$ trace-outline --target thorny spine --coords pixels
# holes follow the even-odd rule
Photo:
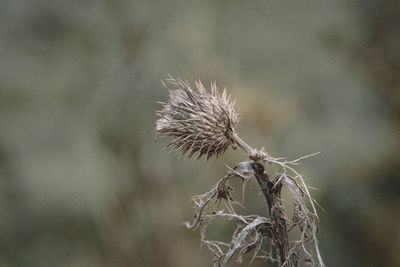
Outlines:
[[[312,266],[325,266],[320,255],[317,238],[318,218],[313,200],[302,177],[294,168],[301,160],[315,155],[309,155],[290,161],[283,158],[273,158],[265,152],[254,149],[239,137],[234,128],[239,120],[234,108],[234,104],[227,95],[225,89],[220,95],[215,83],[211,83],[211,94],[206,90],[200,81],[196,83],[197,91],[192,90],[187,82],[171,78],[166,81],[178,89],[170,91],[170,102],[163,103],[164,109],[156,113],[161,117],[156,123],[156,132],[162,136],[170,136],[174,140],[168,145],[189,157],[197,153],[197,159],[206,154],[208,160],[213,155],[218,156],[224,152],[229,146],[242,148],[248,155],[251,161],[242,162],[232,168],[228,167],[228,174],[219,180],[217,184],[207,193],[192,198],[195,204],[195,218],[193,223],[185,222],[186,227],[193,229],[200,227],[201,231],[201,239],[214,254],[214,267],[225,266],[236,253],[240,263],[244,254],[254,251],[252,261],[257,257],[277,263],[282,267],[297,266],[302,263]],[[229,181],[236,177],[242,180],[242,194],[247,183],[255,178],[266,200],[269,215],[269,219],[255,215],[244,216],[236,214],[231,204],[240,204],[230,195],[233,188],[229,185]],[[205,233],[207,225],[214,219],[219,217],[234,221],[237,227],[233,234],[231,243],[206,240]],[[293,197],[294,213],[291,219],[288,218],[282,203],[281,192],[283,185],[287,188]],[[282,172],[271,180],[265,168],[267,163],[279,166]],[[300,231],[300,240],[289,242],[288,233],[297,226]],[[212,200],[225,202],[227,211],[211,209],[210,204]],[[269,244],[269,251],[263,250],[264,255],[259,255],[265,239]],[[307,201],[312,208],[310,212],[307,206]],[[307,243],[314,246],[308,248]],[[275,246],[275,252],[271,249]]]

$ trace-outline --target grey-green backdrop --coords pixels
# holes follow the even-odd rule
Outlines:
[[[166,101],[168,92],[160,83],[169,74],[192,82],[200,78],[206,85],[215,79],[220,87],[226,87],[237,100],[237,107],[242,115],[238,130],[248,143],[259,148],[264,146],[271,155],[294,157],[320,151],[320,156],[306,160],[300,168],[309,184],[320,189],[311,192],[327,212],[320,212],[321,222],[319,234],[321,251],[328,266],[399,266],[400,232],[400,77],[400,3],[388,0],[290,1],[267,0],[241,1],[237,0],[171,1],[125,0],[105,1],[1,0],[0,8],[0,266],[174,266],[211,266],[210,253],[204,248],[200,250],[200,234],[185,229],[181,223],[192,218],[192,205],[188,197],[205,192],[226,172],[225,163],[231,166],[247,157],[240,150],[228,152],[218,159],[194,161],[180,158],[163,149],[168,140],[153,143],[155,111],[161,107],[155,101]],[[264,212],[261,198],[249,196],[245,203],[250,211]],[[232,229],[223,223],[216,226],[213,237],[227,239]],[[251,266],[266,266],[263,262],[256,260]]]

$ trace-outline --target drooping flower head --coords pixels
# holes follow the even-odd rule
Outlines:
[[[227,96],[225,88],[221,94],[214,81],[211,85],[211,92],[207,91],[200,81],[195,83],[197,90],[191,89],[188,83],[181,80],[171,78],[166,80],[167,83],[175,87],[175,89],[169,90],[170,98],[168,103],[161,103],[164,108],[156,113],[160,117],[156,122],[156,132],[162,136],[168,136],[173,138],[172,142],[168,145],[190,158],[190,157],[196,154],[197,159],[206,154],[208,160],[213,155],[217,156],[226,151],[229,146],[236,148],[236,144],[234,140],[235,132],[235,127],[239,121],[238,116],[234,108],[234,101],[230,102],[230,96]]]

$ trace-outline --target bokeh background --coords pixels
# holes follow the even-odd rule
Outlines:
[[[200,250],[200,234],[185,229],[181,223],[194,217],[189,196],[205,192],[226,172],[225,163],[231,166],[247,158],[241,151],[230,151],[218,159],[195,161],[181,158],[163,149],[168,140],[153,142],[155,113],[160,107],[155,101],[167,101],[168,92],[159,82],[169,74],[192,82],[200,78],[206,84],[215,80],[238,100],[237,108],[242,114],[238,132],[253,147],[264,147],[272,155],[293,158],[319,151],[321,155],[305,161],[300,168],[309,184],[320,189],[311,193],[327,212],[320,212],[321,221],[319,236],[322,253],[327,266],[400,266],[400,29],[400,2],[387,0],[291,1],[268,0],[242,1],[236,0],[172,1],[122,0],[107,1],[1,0],[0,8],[0,266],[211,266],[210,253],[204,248]],[[264,214],[262,199],[254,187],[245,202],[249,211]],[[216,226],[210,237],[227,240],[232,229],[223,222]],[[251,266],[266,266],[262,261],[255,261]]]

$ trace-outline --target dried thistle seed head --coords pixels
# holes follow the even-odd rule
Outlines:
[[[230,145],[236,149],[234,129],[238,122],[238,116],[234,108],[234,100],[232,103],[224,88],[222,94],[219,93],[215,82],[211,84],[211,92],[208,92],[200,81],[196,82],[197,90],[190,89],[189,83],[171,78],[165,81],[177,88],[174,90],[169,90],[170,98],[168,103],[163,103],[163,109],[156,114],[161,117],[156,122],[156,132],[162,136],[168,136],[173,137],[173,141],[168,145],[189,157],[197,153],[197,160],[204,155],[209,159],[213,154],[217,156],[225,152]]]

